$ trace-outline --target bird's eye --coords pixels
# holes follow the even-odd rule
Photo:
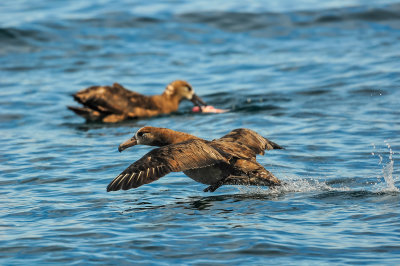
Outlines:
[[[189,92],[193,90],[192,89],[190,86],[187,86],[187,88]]]
[[[142,137],[144,134],[144,132],[139,132],[137,133],[138,137]]]

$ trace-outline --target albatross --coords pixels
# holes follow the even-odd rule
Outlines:
[[[190,134],[169,129],[146,126],[138,130],[131,138],[119,145],[118,149],[120,152],[135,145],[146,145],[159,147],[152,150],[131,165],[111,181],[107,187],[107,191],[126,190],[139,187],[157,180],[171,172],[182,172],[195,181],[208,185],[203,192],[213,192],[223,185],[238,185],[267,186],[271,187],[281,185],[281,181],[256,161],[256,154],[264,155],[264,150],[283,149],[281,146],[263,137],[251,129],[241,128],[233,130],[221,138],[210,141],[202,139]]]
[[[190,84],[183,80],[176,80],[168,84],[161,95],[146,96],[136,92],[124,88],[121,84],[115,83],[111,86],[92,86],[77,92],[73,96],[74,100],[83,105],[82,107],[67,106],[70,110],[83,117],[88,121],[97,121],[109,123],[113,123],[122,121],[126,119],[149,117],[174,112],[178,110],[179,105],[182,100],[190,100],[196,106],[200,108],[207,105],[202,99],[195,94],[194,90]]]

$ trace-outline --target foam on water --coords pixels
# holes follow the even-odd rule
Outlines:
[[[260,187],[256,187],[242,186],[238,187],[241,193],[251,193],[260,194],[277,195],[281,194],[298,192],[302,193],[309,192],[320,192],[335,191],[342,192],[347,191],[351,191],[351,188],[344,186],[338,187],[334,187],[330,185],[325,181],[320,181],[317,179],[306,178],[292,177],[285,177],[285,181],[282,186],[269,189],[264,188]]]

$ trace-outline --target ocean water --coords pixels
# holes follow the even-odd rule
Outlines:
[[[50,264],[221,265],[233,264],[246,265],[340,265],[347,264],[400,265],[400,174],[399,167],[400,137],[400,1],[318,1],[314,0],[258,1],[150,1],[21,1],[0,2],[0,265]],[[153,183],[132,190],[106,193],[106,185],[126,167],[149,151],[149,147],[139,146],[118,154],[117,146],[144,125],[172,128],[208,139],[218,138],[235,128],[244,127],[253,129],[287,149],[268,152],[257,160],[287,184],[276,190],[258,187],[225,186],[212,193],[201,192],[206,187],[189,179],[182,173],[172,173]],[[178,112],[171,115],[114,124],[87,123],[66,109],[66,105],[74,105],[71,94],[88,86],[118,83],[145,94],[159,94],[169,82],[176,79],[187,79],[204,100],[213,106],[231,110],[223,114],[196,114],[190,112],[191,103],[183,103]]]

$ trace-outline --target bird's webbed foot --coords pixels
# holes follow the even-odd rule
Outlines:
[[[215,183],[209,186],[202,191],[206,192],[213,192],[217,189],[224,184],[224,180],[220,180]]]

